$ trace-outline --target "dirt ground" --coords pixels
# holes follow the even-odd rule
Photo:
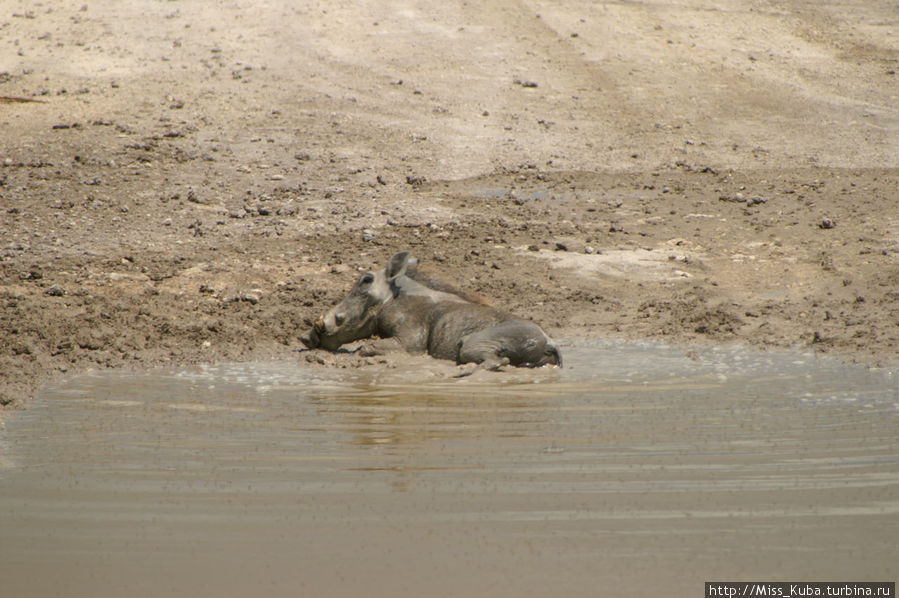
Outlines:
[[[667,0],[655,3],[512,0],[431,3],[411,0],[327,1],[146,0],[141,2],[4,0],[0,10],[0,403],[22,406],[49,378],[90,368],[263,359],[293,359],[330,366],[356,363],[303,350],[298,334],[348,289],[357,273],[406,248],[454,282],[519,315],[533,317],[553,338],[650,338],[672,343],[738,343],[756,348],[799,347],[880,366],[899,362],[899,11],[891,0],[847,2]]]

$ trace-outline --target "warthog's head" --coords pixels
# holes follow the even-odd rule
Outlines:
[[[368,271],[361,274],[348,294],[342,300],[323,316],[316,320],[311,330],[299,338],[309,349],[322,348],[332,351],[347,343],[372,336],[376,332],[378,314],[383,305],[392,299],[398,291],[395,280],[406,273],[407,268],[414,267],[418,261],[407,251],[395,254],[384,269],[376,271]]]

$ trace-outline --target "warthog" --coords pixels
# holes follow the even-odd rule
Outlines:
[[[395,254],[383,270],[362,273],[347,296],[315,322],[313,329],[300,338],[308,348],[324,348],[332,351],[349,342],[375,336],[383,339],[362,346],[358,351],[363,355],[375,355],[398,349],[413,353],[427,353],[436,358],[452,360],[458,364],[475,363],[487,369],[497,369],[505,365],[537,367],[549,364],[562,365],[562,358],[557,345],[535,324],[489,306],[482,300],[425,275],[418,271],[416,259],[407,251]]]

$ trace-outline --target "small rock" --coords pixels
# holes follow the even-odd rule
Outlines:
[[[196,220],[187,226],[188,230],[193,230],[193,236],[205,236],[205,232],[203,229],[201,220]]]
[[[823,230],[831,229],[835,227],[836,225],[835,221],[831,220],[832,219],[824,218],[818,225],[818,227]]]
[[[249,291],[244,293],[240,296],[240,300],[250,303],[252,305],[258,304],[261,298],[261,294],[257,291]]]
[[[33,355],[33,350],[31,346],[27,344],[13,344],[11,347],[11,351],[13,355]]]
[[[581,253],[585,253],[586,244],[578,239],[574,238],[565,237],[554,240],[556,251],[563,251]]]
[[[721,201],[739,203],[744,203],[749,207],[756,205],[766,203],[766,199],[757,196],[749,197],[745,197],[742,193],[738,192],[731,196],[720,196],[719,199]]]
[[[307,353],[305,358],[308,363],[316,363],[322,365],[326,364],[324,360],[321,356],[314,353]]]
[[[50,296],[62,296],[66,295],[66,290],[62,286],[58,285],[53,285],[47,289],[44,293]]]
[[[20,272],[20,279],[25,280],[42,280],[43,276],[41,269],[37,266],[33,266],[26,272]]]
[[[363,229],[361,236],[362,240],[366,242],[370,242],[376,238],[377,234],[374,230],[370,229]]]
[[[93,336],[86,333],[82,333],[77,337],[76,343],[79,347],[86,350],[95,351],[99,350],[104,346],[101,340]]]

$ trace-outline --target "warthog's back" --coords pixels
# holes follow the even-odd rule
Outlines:
[[[436,302],[418,297],[399,295],[382,309],[380,334],[385,337],[396,337],[408,351],[425,351],[436,358],[453,360],[459,363],[483,363],[489,367],[506,364],[535,367],[550,364],[561,365],[561,356],[557,347],[535,323],[482,304],[450,301]]]

